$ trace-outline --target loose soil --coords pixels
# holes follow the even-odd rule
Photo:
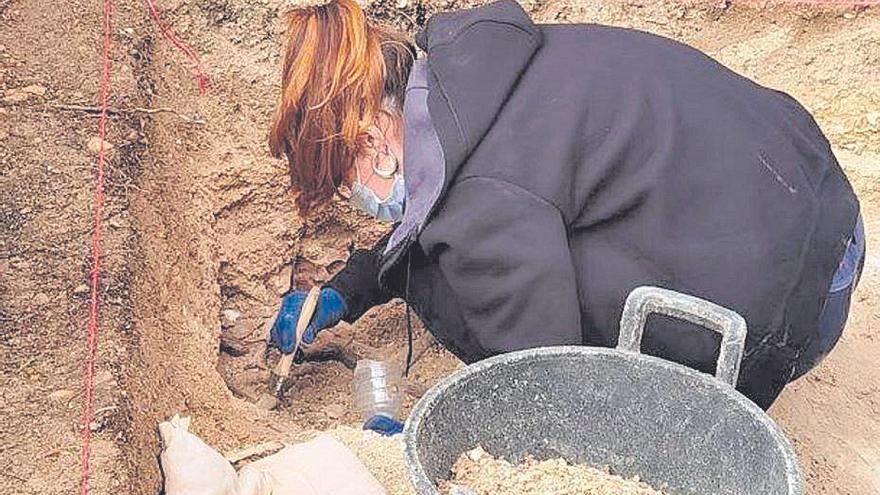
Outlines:
[[[454,486],[466,487],[476,495],[541,495],[545,494],[566,495],[664,495],[637,478],[629,479],[584,465],[571,464],[562,459],[550,459],[539,461],[533,458],[526,458],[521,464],[513,465],[504,459],[494,458],[479,446],[459,456],[452,468],[453,480],[440,483],[442,494],[455,495]]]
[[[157,494],[161,488],[156,423],[178,412],[194,417],[194,431],[223,451],[272,439],[295,441],[311,436],[315,430],[358,423],[351,405],[350,371],[336,362],[299,368],[286,404],[279,411],[263,411],[248,400],[264,390],[268,372],[253,365],[266,327],[290,278],[291,260],[300,251],[295,277],[300,288],[326,280],[340,266],[351,246],[368,247],[384,230],[340,202],[328,208],[306,227],[295,213],[283,162],[269,158],[265,136],[279,84],[281,33],[277,15],[291,4],[281,0],[163,0],[167,20],[201,53],[213,84],[209,95],[199,96],[187,63],[158,33],[137,0],[115,1],[112,106],[122,109],[167,107],[178,113],[123,112],[113,117],[108,140],[113,146],[109,168],[96,420],[93,427],[93,493]],[[94,160],[89,144],[98,129],[93,113],[57,109],[56,104],[95,105],[100,71],[101,2],[76,0],[63,5],[35,0],[0,0],[0,279],[0,467],[0,493],[72,493],[79,483],[79,429],[91,227]],[[871,249],[880,227],[880,12],[875,8],[823,9],[808,7],[634,2],[614,3],[567,0],[529,0],[522,5],[546,22],[594,22],[639,28],[687,42],[763,84],[789,92],[811,110],[830,139],[859,194],[869,234],[869,257],[845,337],[822,367],[791,386],[771,412],[793,439],[813,494],[863,494],[880,492],[880,343],[873,329],[880,327],[880,262]],[[403,306],[396,302],[370,312],[355,325],[334,330],[340,336],[377,350],[374,358],[394,356],[405,343]],[[369,7],[371,15],[410,31],[434,11],[473,5],[458,0],[430,0],[398,9],[396,0],[380,0]],[[416,364],[410,383],[426,387],[461,365],[446,352],[435,347]],[[245,355],[234,357],[218,352],[221,332],[245,342]]]

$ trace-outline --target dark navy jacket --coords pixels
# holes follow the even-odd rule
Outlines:
[[[404,221],[378,247],[354,254],[346,267],[330,284],[344,294],[349,306],[348,321],[394,296],[405,297],[439,341],[467,362],[510,350],[557,344],[615,345],[623,301],[634,287],[652,284],[705,298],[743,314],[750,328],[738,389],[761,406],[768,407],[792,376],[794,360],[816,335],[818,314],[857,218],[858,202],[821,131],[806,110],[788,95],[759,85],[731,71],[699,51],[670,40],[642,32],[595,25],[535,25],[515,1],[502,1],[485,7],[436,15],[417,40],[428,56],[413,69],[405,105],[405,153],[407,204]],[[717,336],[686,324],[659,319],[650,321],[642,351],[711,372],[717,352]]]

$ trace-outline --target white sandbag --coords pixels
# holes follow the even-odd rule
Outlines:
[[[238,472],[238,495],[386,495],[384,489],[361,462],[346,446],[329,436],[323,435],[308,442],[286,447],[273,455],[247,465]]]
[[[190,418],[176,415],[169,421],[160,423],[159,430],[163,445],[163,450],[160,456],[165,482],[164,494],[169,495],[238,495],[236,487],[236,473],[231,464],[218,452],[207,445],[197,436],[189,432]]]

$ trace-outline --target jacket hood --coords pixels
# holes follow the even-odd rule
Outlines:
[[[382,276],[400,260],[400,256],[416,238],[470,154],[489,130],[542,41],[541,32],[517,2],[504,0],[478,8],[438,14],[430,19],[426,28],[417,35],[416,42],[427,55],[425,59],[416,61],[409,79],[404,107],[405,135],[404,159],[406,168],[406,207],[403,219],[392,234],[384,252]]]
[[[542,42],[541,32],[518,3],[512,0],[504,0],[478,8],[437,14],[430,19],[425,30],[417,34],[416,43],[427,53],[429,98],[428,108],[443,149],[446,165],[446,182],[452,181],[457,171],[488,131],[516,83]]]

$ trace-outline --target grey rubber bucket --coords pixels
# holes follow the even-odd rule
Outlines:
[[[803,479],[791,445],[777,425],[764,412],[730,386],[736,381],[745,341],[745,321],[736,313],[706,301],[663,289],[644,287],[634,290],[625,303],[617,349],[582,347],[549,347],[510,353],[481,361],[456,372],[431,389],[417,404],[405,425],[406,463],[418,494],[439,495],[436,480],[449,478],[452,464],[463,453],[479,444],[492,454],[517,464],[528,454],[540,459],[561,457],[575,463],[584,463],[628,477],[637,475],[656,488],[677,495],[792,495],[804,493]],[[639,352],[644,323],[652,312],[690,321],[722,333],[721,349],[715,377]]]

